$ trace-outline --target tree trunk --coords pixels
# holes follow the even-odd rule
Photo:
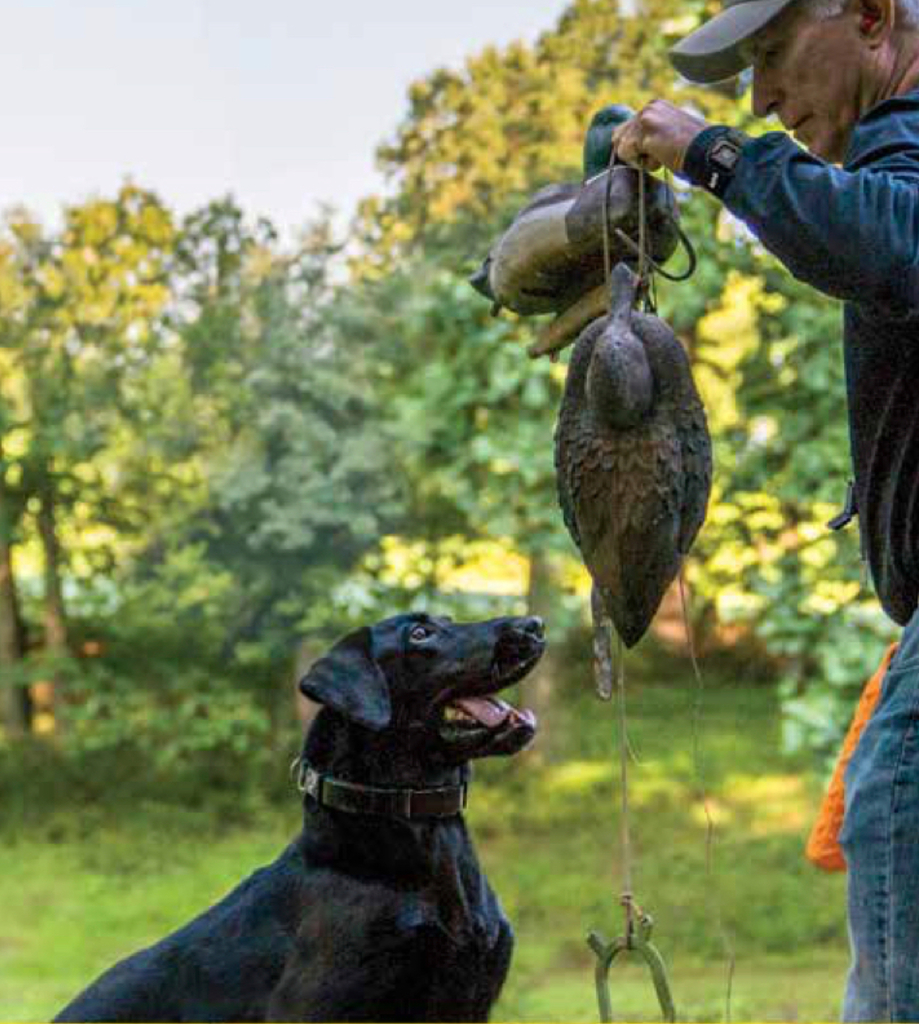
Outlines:
[[[20,736],[29,732],[32,718],[32,709],[28,687],[10,684],[3,677],[9,675],[22,659],[24,652],[23,637],[14,575],[12,565],[12,517],[3,473],[2,454],[0,449],[0,716],[9,735]]]
[[[553,715],[556,687],[559,676],[560,659],[552,644],[552,620],[558,597],[558,589],[551,565],[541,552],[529,552],[529,576],[527,600],[529,614],[541,617],[545,622],[549,642],[541,661],[522,685],[521,702],[535,712],[540,726],[536,748],[545,760],[551,760],[555,748],[550,738],[558,733],[553,727]]]
[[[44,558],[44,647],[48,654],[64,657],[69,652],[68,632],[63,594],[61,567],[61,551],[57,531],[55,498],[53,485],[47,481],[41,491],[37,522]],[[49,681],[53,688],[58,680],[52,677]]]
[[[2,698],[2,718],[9,735],[22,736],[30,732],[32,717],[32,704],[27,686],[11,684],[1,678],[17,667],[23,656],[17,598],[11,560],[11,545],[0,539],[0,694]]]

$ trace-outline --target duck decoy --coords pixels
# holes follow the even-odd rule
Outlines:
[[[612,136],[614,129],[632,118],[635,112],[625,105],[611,104],[599,110],[593,117],[585,137],[582,164],[585,181],[607,170],[610,166],[612,153]]]
[[[522,315],[555,314],[577,324],[571,336],[602,311],[604,294],[604,209],[608,214],[611,263],[634,259],[634,247],[625,240],[638,238],[638,171],[622,164],[610,167],[613,128],[631,116],[630,109],[615,104],[595,114],[584,143],[583,182],[554,184],[540,190],[513,220],[469,283],[492,302],[495,313],[504,307]],[[663,182],[649,177],[646,200],[648,253],[656,263],[664,263],[673,253],[678,245],[677,210],[673,191]],[[586,302],[592,313],[577,312],[577,306]]]
[[[604,620],[608,616],[625,645],[631,648],[644,635],[669,585],[673,582],[704,520],[711,488],[712,456],[706,417],[683,346],[663,319],[634,310],[639,278],[622,262],[611,273],[611,312],[584,329],[576,342],[570,362],[555,437],[558,496],[567,529],[580,550],[593,582],[592,606],[599,673],[612,660]]]

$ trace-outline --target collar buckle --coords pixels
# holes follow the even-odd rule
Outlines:
[[[296,783],[299,792],[321,802],[322,776],[301,757],[299,761]]]
[[[307,766],[303,779],[303,783],[302,792],[321,802],[322,778],[314,768]]]

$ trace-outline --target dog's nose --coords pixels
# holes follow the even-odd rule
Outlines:
[[[535,636],[541,640],[544,636],[545,631],[543,619],[537,616],[533,616],[523,620],[523,630]]]

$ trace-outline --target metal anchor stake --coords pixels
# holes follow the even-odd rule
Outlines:
[[[626,907],[627,926],[625,934],[608,943],[596,932],[590,931],[587,942],[597,957],[595,973],[596,987],[601,1020],[605,1024],[609,1024],[612,1020],[609,979],[609,972],[616,957],[623,951],[637,952],[645,961],[650,971],[662,1013],[662,1019],[667,1022],[675,1022],[676,1016],[665,963],[660,953],[651,941],[653,918],[631,902],[631,897],[625,895],[622,900]],[[632,907],[638,914],[637,929],[632,916]]]

